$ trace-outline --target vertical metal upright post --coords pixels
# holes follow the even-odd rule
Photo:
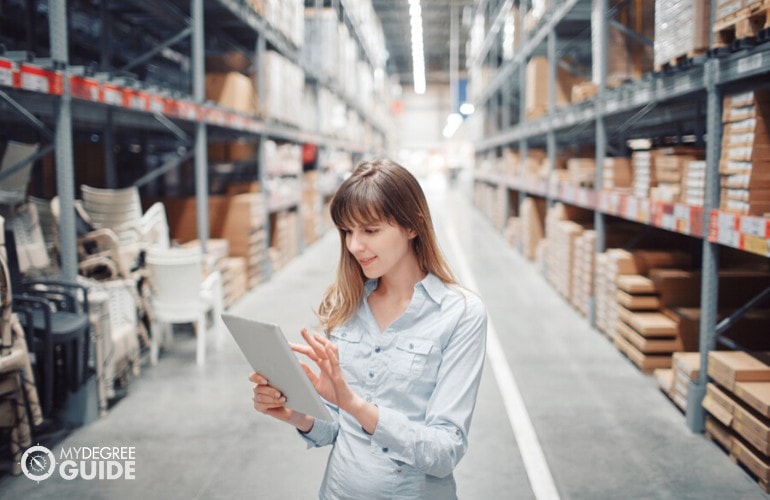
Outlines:
[[[196,194],[197,232],[202,251],[205,253],[209,236],[208,197],[207,129],[204,120],[199,120],[196,125],[195,148],[194,163]],[[192,73],[194,102],[201,104],[205,101],[204,58],[204,19],[203,0],[191,0],[191,7],[193,28],[192,33]]]
[[[117,171],[115,163],[114,152],[115,136],[114,129],[114,113],[112,107],[108,107],[106,113],[106,124],[104,128],[103,137],[106,187],[111,188],[117,188],[118,184]],[[101,49],[100,70],[103,72],[110,72],[113,52],[112,51],[112,20],[109,9],[110,0],[102,0],[100,7],[100,13],[102,26],[101,37]]]
[[[595,189],[597,196],[603,186],[603,167],[606,154],[607,136],[604,115],[604,102],[606,91],[608,64],[608,44],[609,4],[608,0],[593,0],[591,23],[592,33],[592,54],[594,74],[592,79],[597,85],[597,92],[595,101],[596,109],[595,136]],[[598,208],[594,213],[595,245],[595,255],[605,251],[606,231],[604,214]],[[590,297],[588,315],[591,326],[596,326],[595,297]]]
[[[62,276],[66,281],[76,281],[78,268],[74,203],[75,196],[72,127],[71,114],[71,94],[68,65],[67,1],[49,2],[50,53],[54,66],[63,72],[63,93],[57,104],[55,146],[57,191],[60,203],[60,221],[59,234],[61,249],[61,264]]]
[[[526,110],[527,98],[527,85],[526,70],[529,54],[522,54],[517,70],[519,81],[519,113],[518,122],[519,128],[521,131],[527,120]],[[522,0],[520,4],[519,13],[519,26],[522,28],[520,41],[519,54],[527,44],[527,33],[524,29],[525,15],[529,7],[529,0]],[[525,170],[527,162],[528,152],[528,143],[526,137],[519,138],[519,157],[520,161],[519,172],[520,176],[526,174]],[[521,206],[527,195],[526,191],[520,190],[518,197],[519,208],[518,213],[521,214]],[[523,243],[520,243],[519,249],[523,254]]]
[[[269,251],[271,244],[271,222],[269,199],[269,195],[267,182],[265,154],[266,140],[264,134],[260,134],[258,142],[258,173],[260,186],[263,197],[265,212],[264,229],[265,233],[264,244],[264,257],[263,271],[265,280],[270,278],[272,271],[271,262],[269,258]],[[256,87],[258,98],[258,102],[265,102],[265,84],[264,73],[265,61],[264,54],[267,48],[264,36],[258,34],[255,50],[255,66],[258,68],[256,82]]]
[[[716,81],[719,67],[719,61],[711,59],[706,62],[704,69],[704,81],[707,94],[706,123],[706,172],[705,195],[703,211],[702,273],[701,286],[701,313],[699,325],[699,339],[700,367],[698,380],[689,384],[687,395],[686,421],[692,432],[703,432],[705,424],[705,412],[702,403],[706,393],[708,362],[708,353],[715,348],[718,299],[719,246],[715,243],[711,243],[708,239],[711,211],[719,208],[720,200],[720,183],[719,166],[722,131],[722,92]],[[711,25],[713,26],[717,0],[711,0]]]
[[[550,121],[555,108],[556,100],[556,86],[558,66],[556,58],[556,38],[555,27],[552,27],[547,36],[548,81],[547,112],[547,119]],[[554,201],[551,191],[550,186],[554,179],[554,175],[556,167],[556,138],[552,121],[548,128],[546,138],[547,142],[548,174],[549,187],[547,191],[547,208],[553,207]]]

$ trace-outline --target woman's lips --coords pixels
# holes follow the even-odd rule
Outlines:
[[[372,258],[363,259],[359,259],[359,262],[362,267],[365,267],[371,264],[376,258],[377,257],[370,257]]]

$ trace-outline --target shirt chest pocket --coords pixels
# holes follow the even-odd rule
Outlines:
[[[423,339],[403,337],[396,340],[395,348],[391,352],[391,358],[388,364],[389,369],[393,372],[400,375],[412,377],[416,377],[420,376],[428,363],[430,354],[434,346],[432,342]]]
[[[339,358],[341,366],[347,366],[353,359],[355,357],[356,349],[360,344],[362,339],[362,333],[360,329],[355,329],[341,328],[331,332],[330,336],[332,341],[338,347]]]

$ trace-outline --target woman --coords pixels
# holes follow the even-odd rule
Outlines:
[[[333,422],[321,421],[282,406],[286,399],[260,375],[253,373],[255,410],[292,424],[310,446],[333,445],[319,495],[323,499],[375,499],[380,498],[449,499],[457,497],[452,471],[467,450],[467,438],[484,361],[486,332],[486,311],[479,298],[458,286],[438,246],[425,197],[416,179],[404,168],[388,159],[360,163],[338,190],[331,203],[331,216],[339,231],[342,245],[336,280],[325,292],[317,314],[328,338],[301,330],[307,346],[293,345],[292,349],[309,357],[320,369],[317,375],[303,362],[303,367],[319,394],[327,401],[336,418]]]

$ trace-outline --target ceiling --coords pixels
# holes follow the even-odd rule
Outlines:
[[[476,0],[420,0],[423,22],[423,41],[427,83],[448,83],[450,70],[450,49],[451,15],[455,14],[458,28],[458,68],[462,74],[465,67],[465,54],[469,25],[463,19],[470,20],[470,7],[475,4]],[[373,5],[382,23],[386,46],[389,55],[387,66],[389,74],[398,74],[399,82],[403,85],[411,85],[413,81],[411,45],[411,30],[408,0],[373,0]]]

